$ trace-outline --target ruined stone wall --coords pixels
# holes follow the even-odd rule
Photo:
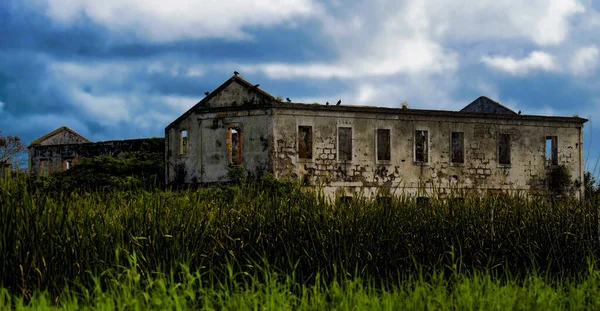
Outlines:
[[[576,122],[570,123],[552,121],[551,118],[541,120],[527,120],[523,118],[478,118],[472,113],[469,117],[447,116],[327,111],[321,110],[317,111],[279,108],[274,113],[273,127],[274,143],[274,170],[276,176],[298,178],[307,184],[323,186],[325,191],[330,194],[341,189],[353,193],[361,192],[369,196],[385,187],[396,194],[420,195],[426,193],[447,194],[452,190],[457,190],[481,193],[501,191],[519,191],[534,194],[543,193],[546,189],[546,174],[548,167],[545,150],[547,136],[557,136],[558,164],[564,164],[570,172],[576,192],[582,194],[579,184],[583,180],[582,159],[582,125]],[[298,126],[312,126],[312,159],[301,159],[298,155]],[[337,137],[340,126],[352,128],[352,159],[346,162],[339,159],[339,142]],[[389,160],[378,160],[376,150],[376,129],[390,129],[391,156]],[[415,134],[417,130],[428,132],[428,161],[421,163],[415,162]],[[451,132],[464,132],[464,163],[451,163]],[[500,164],[498,160],[498,142],[500,134],[510,134],[510,165]]]
[[[261,176],[267,171],[268,160],[269,110],[242,110],[216,113],[194,113],[171,128],[167,129],[167,147],[166,172],[167,183],[211,183],[227,181],[228,168],[241,164],[250,175]],[[230,164],[230,155],[232,151],[228,149],[231,139],[227,132],[234,128],[241,136],[239,157],[241,157],[239,163]],[[187,149],[185,153],[181,153],[182,141],[182,131],[187,131]]]
[[[206,98],[197,106],[184,114],[165,129],[165,176],[167,184],[193,184],[222,182],[227,181],[228,169],[240,165],[244,167],[249,175],[261,176],[268,171],[269,157],[268,158],[270,112],[269,105],[272,99],[254,87],[242,84],[238,81],[234,81],[218,91]]]
[[[39,145],[52,145],[71,144],[86,143],[87,141],[76,135],[65,130],[55,134],[50,137],[47,138],[40,142]]]
[[[40,174],[45,175],[54,172],[58,172],[66,170],[68,165],[75,165],[81,158],[105,155],[111,155],[116,156],[122,152],[137,152],[158,153],[162,154],[164,151],[164,138],[149,138],[147,139],[141,139],[119,140],[91,143],[64,144],[50,145],[35,145],[29,147],[29,161],[31,174]],[[68,160],[71,164],[66,164]]]

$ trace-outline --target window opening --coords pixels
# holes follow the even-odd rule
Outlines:
[[[236,166],[242,164],[242,146],[241,131],[239,127],[229,127],[227,134],[227,149],[229,156],[229,165]]]
[[[339,127],[338,130],[338,149],[339,147],[338,156],[339,161],[352,161],[352,128],[348,127]]]
[[[511,164],[511,160],[510,139],[510,135],[508,134],[500,134],[499,136],[498,147],[498,163],[500,164],[504,164],[506,165]]]
[[[188,135],[187,130],[181,130],[180,133],[180,154],[183,155],[187,154],[188,148]]]
[[[462,132],[452,132],[451,135],[451,161],[454,163],[464,163],[464,133]]]
[[[557,143],[557,137],[555,136],[547,136],[546,139],[546,160],[548,164],[553,165],[558,165]]]
[[[65,166],[66,170],[68,170],[72,167],[73,163],[73,161],[71,160],[66,160],[65,162]]]
[[[428,162],[428,131],[424,130],[418,130],[416,131],[415,132],[415,161],[424,163]]]
[[[40,160],[40,171],[41,175],[46,176],[48,176],[50,171],[49,169],[49,165],[47,160]]]
[[[312,159],[312,152],[313,148],[312,143],[313,139],[312,132],[312,126],[298,126],[298,154],[299,158],[308,159]]]
[[[390,138],[390,130],[388,129],[377,129],[377,160],[380,161],[389,161],[391,157]]]

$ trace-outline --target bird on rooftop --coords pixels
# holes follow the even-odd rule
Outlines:
[[[518,114],[521,115],[521,110],[520,111],[519,109]]]
[[[336,104],[336,106],[339,106],[341,103],[341,98]]]
[[[292,102],[290,98],[288,97],[287,96],[286,100],[289,104],[290,103]]]
[[[257,88],[261,85],[259,84],[254,85],[255,88]]]
[[[204,92],[204,93],[207,97],[209,94],[208,90],[207,92]]]
[[[326,105],[329,105],[329,102],[327,100]]]
[[[237,76],[239,75],[239,72],[235,71],[234,70],[234,75]]]

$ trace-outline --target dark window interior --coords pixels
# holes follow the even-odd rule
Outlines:
[[[428,131],[424,130],[418,130],[416,131],[415,132],[415,161],[418,162],[428,162]]]
[[[312,126],[298,126],[298,154],[299,158],[308,159],[312,159],[312,152],[313,148],[312,143],[313,139],[312,132]]]
[[[391,157],[390,138],[390,130],[388,129],[377,129],[377,160],[382,161],[389,161]]]
[[[339,127],[338,130],[338,141],[339,153],[338,151],[340,161],[352,161],[352,128],[346,127]]]
[[[462,132],[452,132],[451,136],[452,134],[451,140],[452,138],[451,147],[451,161],[454,163],[464,163],[464,133]]]
[[[511,164],[511,158],[510,139],[510,135],[508,134],[500,134],[499,136],[498,147],[498,158],[499,164]]]

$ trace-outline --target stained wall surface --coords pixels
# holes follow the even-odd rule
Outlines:
[[[522,115],[484,96],[480,97],[460,111],[448,111],[308,104],[299,104],[277,100],[238,76],[234,76],[165,128],[165,174],[167,183],[207,184],[227,181],[229,170],[241,164],[250,175],[259,176],[270,172],[277,178],[288,177],[300,180],[306,185],[322,187],[329,196],[341,191],[351,195],[363,194],[371,197],[382,191],[400,195],[446,195],[452,192],[465,193],[523,192],[535,195],[548,193],[548,172],[559,165],[564,165],[571,176],[570,189],[577,197],[583,194],[583,124],[587,120],[576,117],[551,117]]]
[[[161,153],[164,151],[164,138],[149,138],[145,139],[117,140],[92,143],[86,143],[46,145],[34,145],[29,147],[29,158],[30,174],[36,174],[47,175],[54,172],[60,172],[65,170],[78,163],[81,158],[105,155],[109,155],[116,156],[122,152],[134,152]]]
[[[52,145],[69,144],[88,143],[88,141],[79,136],[74,134],[67,131],[61,131],[39,142],[39,145]]]
[[[223,182],[228,180],[228,171],[232,168],[241,165],[250,175],[261,176],[268,171],[269,160],[268,143],[269,136],[270,110],[267,105],[271,99],[236,79],[202,103],[202,105],[194,108],[167,127],[165,131],[166,142],[165,149],[165,175],[167,184],[173,184],[190,183],[194,184]],[[236,144],[238,138],[233,138],[237,132],[240,144]],[[234,156],[231,152],[237,152]]]
[[[482,193],[505,191],[515,191],[537,194],[545,193],[547,186],[546,174],[553,164],[546,157],[546,139],[555,135],[558,164],[565,164],[572,176],[572,187],[576,195],[582,195],[583,166],[582,151],[582,123],[579,119],[521,116],[500,117],[475,113],[440,113],[414,112],[399,113],[357,112],[336,110],[286,109],[281,107],[274,111],[273,129],[274,141],[274,171],[276,176],[298,178],[311,185],[320,185],[330,194],[341,189],[352,195],[361,192],[369,197],[384,188],[396,194],[418,195],[427,193],[444,195],[454,190]],[[312,126],[312,159],[303,159],[298,156],[298,126]],[[376,129],[389,129],[391,154],[389,160],[377,160]],[[338,136],[341,127],[352,128],[352,160],[341,160]],[[451,163],[452,132],[462,132],[464,163]],[[427,161],[416,162],[415,133],[427,130]],[[499,164],[499,140],[502,133],[510,136],[510,164]]]

